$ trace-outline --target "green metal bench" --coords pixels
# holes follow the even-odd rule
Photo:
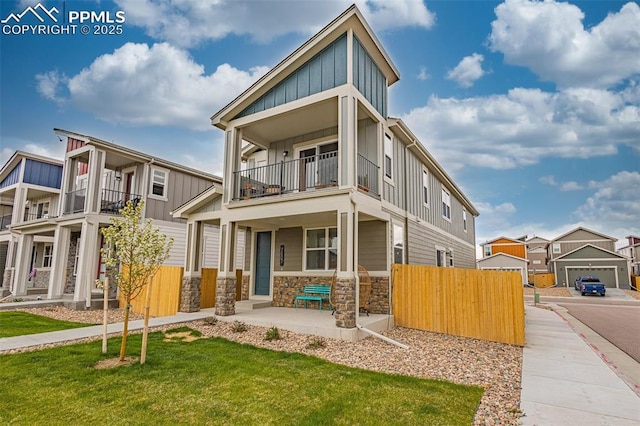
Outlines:
[[[305,286],[303,290],[297,290],[295,298],[295,308],[298,309],[298,301],[304,301],[304,306],[306,310],[307,307],[307,301],[319,301],[319,309],[322,310],[322,305],[323,301],[329,301],[331,286],[329,285],[311,284]]]

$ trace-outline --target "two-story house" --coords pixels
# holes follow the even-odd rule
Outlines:
[[[0,170],[0,295],[7,295],[12,291],[18,243],[20,235],[13,227],[25,223],[40,222],[48,219],[56,209],[58,205],[62,173],[62,161],[20,151],[16,151]],[[24,294],[35,289],[46,292],[53,255],[53,240],[50,236],[35,234],[25,253],[26,268],[20,277],[24,282]]]
[[[627,241],[627,245],[622,247],[617,250],[617,253],[622,255],[630,259],[630,270],[633,275],[640,276],[640,236],[630,235],[626,237]]]
[[[203,224],[220,224],[221,236],[216,302],[217,315],[232,315],[235,311],[235,256],[238,234],[246,235],[242,298],[266,300],[279,307],[293,307],[295,292],[308,283],[334,283],[337,327],[354,328],[359,307],[358,266],[364,267],[371,278],[370,312],[390,314],[390,286],[393,263],[409,263],[450,267],[475,268],[475,207],[402,120],[388,116],[388,88],[399,80],[399,72],[357,7],[353,5],[272,69],[267,74],[210,118],[213,125],[225,133],[223,188],[212,189],[173,212],[188,220],[190,231],[184,285],[197,294],[200,281],[200,230]]]
[[[50,273],[47,298],[52,299],[64,298],[71,299],[68,304],[78,307],[90,306],[96,279],[103,280],[107,272],[100,253],[103,242],[100,228],[111,225],[110,217],[119,214],[119,210],[130,200],[135,203],[145,200],[144,217],[153,219],[154,225],[175,240],[166,265],[183,267],[185,248],[185,221],[171,216],[170,212],[178,206],[214,185],[221,185],[219,177],[99,139],[94,137],[60,129],[53,129],[57,134],[66,139],[67,147],[61,175],[60,203],[51,207],[48,219],[22,223],[11,228],[20,233],[16,252],[15,273],[13,287],[15,296],[25,294],[27,277],[30,270],[31,247],[37,236],[47,236],[53,243],[54,256],[50,261]],[[217,262],[218,229],[206,226],[203,231],[211,246],[207,251],[208,257],[202,261]]]
[[[549,260],[549,271],[555,274],[558,286],[573,286],[575,279],[581,275],[595,275],[608,287],[629,289],[630,279],[628,264],[628,258],[615,252],[615,243],[617,239],[583,227],[578,227],[550,241],[547,248],[547,256]]]
[[[549,240],[538,236],[534,236],[526,240],[527,258],[529,261],[528,267],[529,267],[528,275],[535,274],[548,273],[547,260],[547,247],[549,243]]]
[[[523,286],[528,283],[528,271],[527,246],[525,242],[526,236],[514,239],[502,236],[481,244],[483,257],[477,261],[477,269],[490,270],[514,271],[519,273],[522,277]]]

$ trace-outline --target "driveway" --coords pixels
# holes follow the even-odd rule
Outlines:
[[[561,305],[574,317],[626,353],[640,364],[640,307],[636,306],[617,306],[588,304],[566,303]]]

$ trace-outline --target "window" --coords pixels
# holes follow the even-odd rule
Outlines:
[[[43,268],[50,268],[52,263],[53,251],[53,245],[51,244],[45,244],[44,247],[43,264]]]
[[[45,201],[43,202],[39,202],[37,205],[37,216],[36,216],[38,219],[43,218],[48,218],[49,216],[49,205],[50,205],[49,201]]]
[[[423,170],[423,174],[422,178],[423,182],[423,201],[424,205],[428,206],[429,202],[429,191],[428,187],[429,187],[428,183],[429,179],[427,170]]]
[[[395,224],[393,226],[393,262],[399,264],[404,263],[404,230],[402,226]]]
[[[463,210],[463,228],[464,232],[467,232],[467,212],[466,210],[467,209]]]
[[[392,140],[389,135],[385,134],[384,151],[384,167],[385,177],[389,179],[393,178],[392,168],[393,162],[393,151]]]
[[[443,248],[438,248],[437,246],[436,251],[436,262],[437,266],[442,267],[454,267],[453,251],[451,249],[447,250]]]
[[[450,194],[444,189],[442,189],[442,216],[446,219],[450,221],[451,219],[451,205]]]
[[[152,168],[151,179],[151,194],[149,194],[152,198],[156,198],[167,199],[167,185],[168,171],[156,168]]]
[[[533,264],[535,265],[539,265],[541,264],[541,260],[533,260]]]
[[[553,254],[557,254],[561,253],[561,247],[559,243],[556,243],[552,244],[552,252]]]
[[[491,246],[489,245],[485,245],[484,248],[484,257],[488,257],[491,256],[492,252]]]
[[[306,270],[333,270],[337,268],[337,260],[338,256],[337,249],[338,245],[337,228],[306,229]]]
[[[81,239],[79,237],[76,241],[75,255],[74,260],[73,271],[73,275],[76,276],[77,274],[77,270],[79,262],[80,250]]]

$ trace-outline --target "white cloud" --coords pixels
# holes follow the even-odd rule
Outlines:
[[[575,210],[574,216],[589,227],[596,230],[603,226],[607,227],[602,232],[620,238],[630,234],[640,234],[640,171],[622,171],[601,182],[594,183],[593,187],[597,188],[596,192],[587,199],[584,204]]]
[[[584,190],[584,186],[574,181],[569,181],[562,183],[560,186],[560,190],[565,192],[570,191]]]
[[[558,185],[556,181],[555,180],[554,176],[550,175],[546,176],[543,176],[539,178],[539,182],[550,186],[556,186]]]
[[[471,56],[464,57],[456,67],[448,72],[447,79],[455,80],[460,86],[467,88],[472,86],[476,80],[482,77],[485,73],[481,65],[484,59],[483,55],[474,52]]]
[[[37,91],[46,99],[59,103],[63,103],[64,100],[59,93],[61,87],[69,80],[64,73],[60,73],[56,70],[48,72],[36,75],[35,77],[37,84]]]
[[[3,147],[0,151],[0,166],[1,168],[17,150],[59,160],[63,160],[66,146],[62,143],[54,142],[47,145],[36,143],[31,140],[11,137],[7,137],[3,139]]]
[[[255,42],[266,42],[283,34],[292,33],[311,34],[315,33],[352,4],[354,0],[336,0],[328,2],[312,1],[239,1],[225,2],[217,0],[197,1],[171,0],[116,0],[117,4],[126,12],[127,23],[143,27],[148,35],[157,39],[168,41],[177,46],[192,46],[208,40],[217,40],[230,35],[249,35]],[[389,2],[382,0],[357,0],[356,3],[369,22],[376,31],[401,27],[414,26],[429,28],[434,24],[435,17],[427,8],[421,0],[410,0]]]
[[[610,13],[601,23],[586,29],[583,24],[584,14],[577,6],[565,2],[520,0],[507,0],[495,8],[497,18],[492,24],[492,31],[489,37],[489,44],[492,50],[504,53],[506,63],[527,67],[545,80],[555,82],[562,87],[586,86],[591,87],[610,87],[624,80],[637,76],[640,72],[640,6],[632,2],[623,5],[618,13]]]
[[[417,79],[423,81],[428,79],[431,77],[427,70],[427,68],[421,65],[419,73],[417,76]]]
[[[227,64],[219,65],[213,74],[206,75],[203,66],[194,62],[187,52],[165,43],[155,44],[150,47],[145,44],[127,43],[110,54],[101,55],[91,65],[67,80],[56,79],[55,72],[44,74],[55,77],[41,77],[41,81],[46,81],[45,88],[39,91],[46,97],[59,92],[57,87],[50,87],[50,83],[57,81],[58,85],[65,85],[69,92],[67,101],[78,108],[92,113],[100,119],[111,122],[144,125],[174,126],[198,130],[206,130],[212,128],[207,118],[248,87],[269,69],[265,67],[256,67],[247,71],[239,70]]]
[[[537,89],[514,88],[504,95],[464,98],[445,98],[431,97],[425,106],[414,109],[401,117],[446,169],[454,171],[466,166],[500,169],[508,169],[536,164],[543,158],[557,157],[566,158],[586,158],[616,154],[619,144],[626,144],[636,149],[640,132],[640,106],[627,101],[626,91],[616,92],[597,89],[570,89],[553,94]]]

